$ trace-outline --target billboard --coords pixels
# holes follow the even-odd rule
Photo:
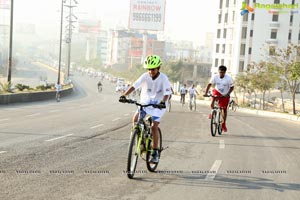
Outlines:
[[[162,31],[164,30],[165,12],[165,10],[166,0],[131,0],[130,4],[129,23],[129,29],[143,30]]]
[[[101,30],[101,21],[93,20],[79,20],[79,26],[78,31],[81,33],[96,33],[100,34]]]
[[[8,0],[0,0],[0,9],[10,9],[10,1]]]

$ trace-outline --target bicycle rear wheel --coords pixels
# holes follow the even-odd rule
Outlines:
[[[171,112],[171,101],[169,101],[168,110],[168,112]]]
[[[214,138],[215,136],[218,128],[217,115],[217,111],[215,110],[212,111],[211,124],[211,134]]]
[[[154,172],[156,169],[158,165],[158,163],[150,163],[149,160],[150,160],[153,149],[153,137],[151,137],[151,139],[149,141],[147,150],[146,161],[147,168],[150,172]],[[160,128],[158,128],[158,146],[159,156],[160,158],[162,147],[162,134]]]
[[[195,99],[193,105],[194,103],[194,111],[196,111],[196,101]]]
[[[132,179],[135,173],[136,168],[138,159],[138,155],[139,156],[136,150],[139,136],[139,130],[134,130],[131,134],[129,147],[128,151],[127,168],[127,174],[128,178]]]

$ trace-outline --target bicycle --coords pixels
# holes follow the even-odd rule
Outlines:
[[[189,108],[191,112],[193,110],[196,111],[196,95],[192,95],[194,96],[190,96],[189,103]]]
[[[127,171],[126,171],[128,178],[132,179],[135,173],[136,168],[139,156],[146,162],[147,169],[151,172],[155,172],[155,171],[159,163],[153,163],[149,162],[153,151],[153,146],[152,148],[153,140],[153,136],[151,130],[152,120],[151,116],[147,115],[144,109],[146,107],[151,106],[155,108],[162,108],[155,104],[151,104],[143,105],[134,101],[136,100],[127,99],[119,102],[124,103],[135,104],[138,108],[139,115],[137,123],[133,126],[130,138],[130,141],[128,149],[127,167]],[[161,153],[164,149],[162,146],[162,133],[160,128],[158,128],[158,144],[159,158]],[[144,157],[146,153],[146,158]]]
[[[100,85],[98,85],[98,92],[101,93],[102,91],[102,86]]]
[[[222,98],[222,96],[217,96],[207,95],[207,97],[210,97],[215,98],[215,99],[211,115],[211,134],[214,138],[216,135],[217,130],[218,132],[218,134],[221,135],[222,133],[222,124],[223,120],[222,115],[222,108],[219,107],[219,98]]]
[[[57,91],[56,94],[56,101],[59,102],[60,102],[61,91]]]
[[[228,110],[230,110],[234,112],[239,108],[239,105],[233,100],[231,100],[228,105]]]
[[[185,103],[185,94],[181,94],[180,99],[181,106],[183,107]]]

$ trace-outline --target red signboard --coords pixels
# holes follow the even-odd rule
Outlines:
[[[79,20],[79,32],[84,33],[100,33],[101,31],[101,21],[84,20]]]

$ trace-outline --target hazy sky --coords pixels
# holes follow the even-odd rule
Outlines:
[[[215,27],[217,18],[218,0],[203,1],[201,0],[166,0],[165,35],[171,39],[190,40],[203,43],[204,37],[206,32],[215,32]],[[50,32],[54,32],[59,30],[61,0],[14,0],[15,23],[22,22],[29,23],[44,24],[38,26],[37,30],[41,29]],[[113,27],[114,24],[121,24],[127,27],[130,4],[130,0],[78,0],[78,7],[74,9],[74,14],[81,18],[88,18],[101,19],[103,24],[103,25]]]

